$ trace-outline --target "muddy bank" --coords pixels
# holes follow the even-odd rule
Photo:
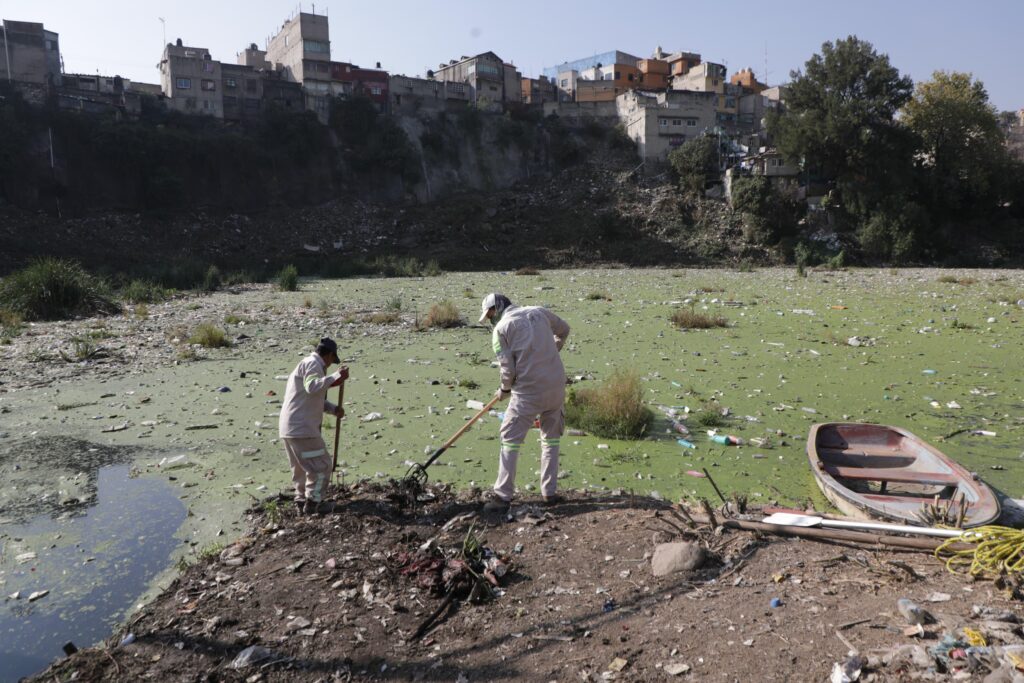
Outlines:
[[[565,504],[546,509],[528,498],[513,507],[510,518],[482,518],[476,498],[435,489],[437,497],[412,516],[399,514],[378,487],[341,491],[342,512],[320,518],[300,518],[282,502],[249,511],[249,532],[227,552],[194,565],[104,645],[58,663],[37,679],[168,678],[207,676],[218,680],[275,681],[323,680],[470,681],[517,680],[709,680],[825,681],[836,662],[846,662],[851,646],[866,657],[863,680],[945,680],[956,670],[968,671],[967,660],[927,654],[943,634],[962,634],[964,626],[981,631],[990,646],[1023,646],[1018,624],[978,616],[978,609],[1024,616],[1024,611],[990,583],[964,581],[927,554],[887,552],[868,547],[762,538],[743,532],[714,533],[709,527],[688,530],[667,504],[642,497],[572,495]],[[477,538],[508,563],[493,598],[477,602],[459,599],[419,638],[416,630],[443,604],[443,592],[415,557],[455,557],[469,537]],[[705,549],[695,569],[655,577],[650,559],[661,543],[686,539]],[[909,597],[935,616],[920,635],[908,635],[896,601]]]

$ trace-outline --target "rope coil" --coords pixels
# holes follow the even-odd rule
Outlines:
[[[961,536],[948,539],[941,544],[934,552],[935,557],[944,562],[950,573],[977,576],[988,574],[995,576],[1024,572],[1024,530],[1016,529],[1000,526],[985,526],[972,529],[964,530]],[[953,550],[951,546],[960,543],[974,544],[974,549]]]

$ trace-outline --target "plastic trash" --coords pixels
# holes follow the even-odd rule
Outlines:
[[[926,369],[922,371],[922,374],[929,375],[933,375],[937,374],[937,371],[933,369]]]
[[[912,601],[906,598],[902,598],[897,601],[897,609],[901,615],[905,618],[909,625],[920,625],[927,622],[928,613]]]
[[[220,393],[226,393],[231,392],[230,388],[226,386],[220,386],[222,387],[218,387],[216,391]]]
[[[235,669],[242,669],[258,663],[274,656],[274,652],[261,646],[253,645],[241,651],[231,663],[231,667]]]
[[[483,402],[475,400],[467,400],[465,404],[466,408],[479,411],[483,408],[485,404]]]
[[[782,606],[783,604],[781,599],[779,598],[772,598],[770,602],[770,607],[773,608],[777,608]]]
[[[378,412],[371,412],[359,419],[362,422],[370,422],[382,419],[383,415]]]
[[[608,613],[612,611],[616,608],[616,604],[614,598],[610,598],[605,601],[603,608],[603,612]]]
[[[860,679],[862,669],[866,664],[866,660],[857,655],[853,655],[843,663],[836,662],[831,672],[829,679],[830,683],[852,683]]]
[[[132,633],[127,633],[122,639],[119,644],[120,648],[131,644],[135,642],[136,636]]]
[[[681,434],[685,435],[689,435],[690,432],[686,426],[680,422],[675,420],[671,420],[671,428],[675,431]]]
[[[677,443],[681,446],[685,448],[692,449],[696,449],[695,444],[685,439],[677,439]]]
[[[711,437],[711,439],[714,443],[725,445],[741,445],[742,441],[737,437],[729,435],[718,435],[717,434]]]
[[[566,433],[570,436],[585,436],[586,432],[581,429],[569,429]]]

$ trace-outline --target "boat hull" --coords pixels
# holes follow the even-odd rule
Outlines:
[[[857,423],[825,423],[812,425],[807,442],[807,453],[816,482],[828,500],[846,515],[862,519],[871,519],[916,525],[924,524],[917,513],[937,498],[942,504],[956,506],[962,502],[966,507],[964,528],[989,524],[1000,516],[1000,504],[990,488],[944,454],[907,431],[896,427]]]

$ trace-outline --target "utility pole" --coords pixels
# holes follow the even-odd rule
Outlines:
[[[6,63],[7,77],[8,83],[12,82],[12,77],[10,61],[9,50],[8,38],[6,26],[6,22],[5,19],[3,23],[4,45],[5,49]]]

